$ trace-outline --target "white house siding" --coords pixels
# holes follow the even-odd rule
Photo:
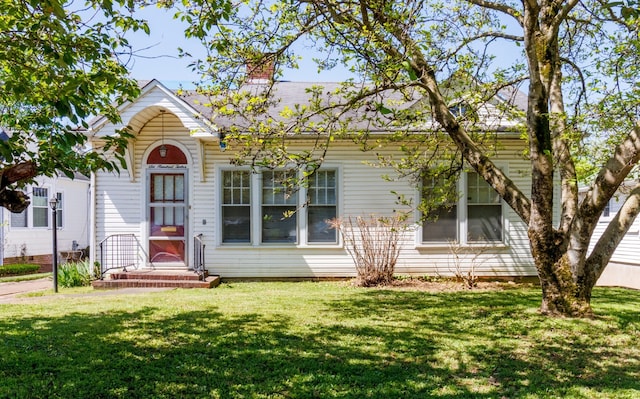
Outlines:
[[[109,234],[134,233],[146,248],[146,171],[142,161],[150,149],[161,143],[161,126],[160,107],[168,110],[164,117],[164,142],[182,147],[191,161],[189,168],[189,237],[199,234],[204,236],[206,265],[210,272],[226,278],[264,278],[345,277],[355,275],[353,261],[341,245],[277,245],[223,245],[220,240],[219,209],[220,186],[218,179],[221,168],[230,168],[231,151],[222,152],[212,133],[196,135],[210,141],[199,142],[191,133],[199,124],[183,105],[176,102],[167,91],[158,88],[146,91],[142,98],[122,109],[122,120],[132,128],[137,138],[133,145],[133,179],[123,170],[120,175],[97,173],[95,177],[95,246]],[[339,168],[340,175],[338,212],[340,216],[392,215],[394,209],[402,209],[393,191],[417,198],[417,190],[405,181],[385,181],[381,176],[395,174],[390,169],[376,168],[364,163],[377,161],[374,152],[363,152],[351,142],[333,143],[324,163]],[[505,244],[490,248],[464,248],[461,266],[464,271],[474,267],[476,274],[491,276],[526,276],[535,275],[525,226],[510,208],[504,205]],[[397,267],[397,273],[419,275],[449,275],[455,272],[455,263],[447,244],[434,247],[419,244],[414,231],[405,234]],[[522,141],[502,144],[500,161],[514,181],[528,194],[530,184],[530,165],[521,156]],[[117,127],[105,123],[97,133],[97,137],[112,133]],[[188,260],[192,259],[192,242],[188,241]],[[144,251],[140,251],[140,260],[145,264]],[[94,252],[91,258],[98,259]]]
[[[229,167],[230,152],[221,152],[216,143],[204,143],[205,171],[204,181],[200,178],[196,140],[190,137],[175,118],[165,115],[165,142],[180,144],[187,150],[193,162],[189,169],[190,183],[190,235],[203,234],[206,245],[205,253],[207,268],[213,273],[228,278],[343,277],[355,275],[353,261],[344,248],[337,246],[279,246],[221,245],[219,237],[218,207],[219,188],[218,175],[220,167]],[[96,234],[98,242],[109,234],[134,233],[144,245],[146,236],[145,211],[145,168],[140,164],[149,146],[158,145],[159,120],[156,116],[141,130],[135,145],[135,180],[131,183],[124,172],[121,177],[111,174],[98,174],[96,181]],[[375,161],[374,154],[361,152],[350,143],[335,144],[326,156],[325,164],[340,167],[342,181],[337,188],[341,191],[339,207],[340,216],[392,215],[394,209],[402,210],[393,191],[415,197],[418,193],[405,181],[386,182],[381,175],[393,175],[393,170],[371,167],[365,161]],[[530,256],[526,230],[515,214],[505,206],[505,244],[497,248],[467,249],[461,265],[465,270],[473,266],[477,275],[502,276],[535,275]],[[416,245],[415,231],[411,231],[404,237],[397,273],[420,275],[450,275],[456,271],[448,246],[430,247]],[[526,169],[526,161],[506,163],[510,170]],[[524,187],[528,187],[528,175],[514,175],[514,181]]]
[[[63,226],[57,231],[58,251],[71,251],[74,241],[78,244],[78,248],[83,249],[89,245],[90,216],[89,211],[89,181],[85,179],[71,180],[65,177],[58,178],[38,178],[35,186],[47,188],[49,197],[53,197],[53,192],[60,192],[63,196],[62,212]],[[51,227],[11,227],[11,212],[5,211],[3,225],[5,230],[3,246],[4,245],[4,258],[19,258],[24,257],[26,262],[42,260],[46,263],[50,263],[53,246],[53,240]],[[51,212],[49,209],[47,213],[49,226],[51,226]],[[30,209],[27,216],[31,219]]]
[[[615,251],[609,263],[597,283],[597,285],[606,286],[619,286],[640,289],[640,218],[636,218],[633,224]],[[616,214],[622,205],[625,199],[624,195],[612,198],[610,202],[610,217],[602,216],[594,232],[590,245],[590,250],[592,250],[594,245],[604,232],[612,216]]]

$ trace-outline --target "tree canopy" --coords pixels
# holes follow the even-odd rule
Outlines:
[[[0,120],[0,126],[7,135],[0,143],[0,205],[18,213],[29,205],[29,198],[19,189],[39,175],[52,176],[59,173],[72,177],[76,171],[85,174],[97,169],[117,170],[122,152],[122,140],[127,134],[112,139],[102,148],[86,149],[85,145],[87,138],[81,129],[87,127],[87,118],[101,114],[113,121],[119,120],[114,105],[138,94],[137,83],[129,78],[125,60],[118,58],[126,55],[128,44],[124,35],[128,30],[148,30],[146,22],[132,17],[137,0],[89,1],[83,6],[60,0],[33,1],[0,0]],[[104,156],[107,151],[116,157],[109,160]]]
[[[406,155],[394,161],[401,173],[425,173],[444,160],[476,170],[527,225],[531,248],[542,287],[542,312],[554,315],[584,316],[591,314],[590,301],[592,288],[640,209],[640,184],[632,184],[625,203],[592,251],[588,251],[592,234],[604,207],[623,182],[635,174],[640,157],[639,90],[640,47],[638,10],[636,1],[619,2],[563,0],[514,1],[504,0],[410,1],[357,0],[223,1],[212,7],[209,1],[185,1],[177,15],[191,24],[186,35],[199,38],[209,51],[206,58],[194,61],[193,66],[204,75],[201,90],[217,97],[228,93],[226,102],[214,104],[216,115],[234,114],[259,121],[248,136],[231,131],[227,141],[242,146],[245,159],[266,163],[322,160],[311,150],[295,155],[283,150],[282,141],[300,131],[318,133],[321,152],[347,126],[341,123],[354,108],[376,110],[362,117],[406,126],[408,121],[434,121],[436,130],[448,137],[449,146],[435,146],[430,134],[415,143],[415,135],[392,135]],[[267,58],[275,63],[275,80],[285,68],[297,68],[300,55],[312,51],[319,70],[343,66],[353,74],[336,92],[330,108],[317,102],[288,112],[288,122],[268,123],[258,117],[272,99],[268,88],[261,96],[241,97],[237,92],[247,78],[246,66],[258,65]],[[477,110],[498,94],[526,92],[521,131],[528,145],[526,155],[531,163],[531,187],[518,187],[493,160],[494,149],[486,143],[476,120],[459,116],[454,110],[464,98],[464,107]],[[425,108],[409,110],[384,104],[381,95],[389,90],[424,99]],[[557,224],[553,220],[554,203],[561,202],[561,217]],[[584,198],[578,194],[578,181],[588,182]],[[504,112],[515,118],[519,110],[505,107]],[[560,182],[560,198],[554,198],[554,185]],[[366,144],[369,139],[364,130],[360,142]],[[460,170],[458,166],[437,173]]]

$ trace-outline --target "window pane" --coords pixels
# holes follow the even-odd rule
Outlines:
[[[282,242],[291,243],[297,241],[297,213],[295,213],[295,207],[281,206],[262,206],[262,243],[275,243]],[[293,212],[292,216],[285,217],[285,214],[291,213]]]
[[[11,223],[11,227],[27,227],[27,207],[23,212],[17,213],[10,213]]]
[[[164,199],[163,194],[163,175],[155,174],[153,176],[152,183],[153,185],[151,202],[158,202],[163,200]]]
[[[166,201],[173,201],[175,198],[175,190],[174,186],[175,180],[173,175],[166,175],[168,176],[164,176],[164,188],[163,192],[164,194],[163,199]]]
[[[326,221],[336,218],[336,206],[310,206],[308,210],[308,223],[307,227],[308,233],[308,241],[312,242],[337,243],[337,233],[336,229],[331,228]]]
[[[184,201],[185,200],[184,196],[185,192],[184,183],[185,176],[183,175],[180,175],[176,176],[176,181],[175,185],[176,189],[176,200],[180,201]]]
[[[263,204],[271,204],[276,205],[293,204],[297,204],[297,196],[295,195],[294,188],[286,186],[290,183],[288,180],[293,177],[293,172],[285,171],[267,171],[262,174],[263,178],[262,187],[262,198]]]
[[[250,190],[249,186],[250,182],[250,171],[223,171],[223,204],[250,204]]]
[[[501,205],[474,205],[468,207],[468,241],[502,241],[502,209]]]
[[[251,230],[250,217],[250,206],[223,206],[222,211],[222,220],[223,226],[222,237],[222,241],[226,243],[233,242],[250,242],[250,234]]]
[[[34,206],[33,211],[33,226],[36,227],[48,227],[48,216],[47,208],[35,208]]]
[[[457,215],[457,206],[448,207],[439,207],[433,211],[423,223],[422,230],[422,241],[428,242],[457,241],[457,228],[458,224]]]

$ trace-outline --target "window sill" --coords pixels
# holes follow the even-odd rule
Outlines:
[[[510,248],[510,246],[502,242],[498,242],[492,243],[493,242],[467,244],[463,244],[453,243],[454,244],[444,243],[435,242],[433,243],[422,243],[415,245],[415,249],[420,250],[428,250],[439,251],[446,250],[447,252],[451,251],[452,246],[457,249],[467,252],[472,252],[480,250],[487,251],[494,251],[492,250],[502,251],[506,250]]]
[[[217,245],[217,249],[225,250],[244,249],[341,249],[344,247],[339,244],[298,244],[294,243],[288,244],[281,243],[265,244],[237,243],[224,243]]]

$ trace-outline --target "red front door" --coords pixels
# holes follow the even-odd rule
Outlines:
[[[172,264],[182,266],[186,265],[187,206],[186,199],[186,172],[180,171],[170,171],[172,172],[150,173],[149,206],[149,238],[148,245],[150,262],[156,265],[161,264],[168,265]]]

